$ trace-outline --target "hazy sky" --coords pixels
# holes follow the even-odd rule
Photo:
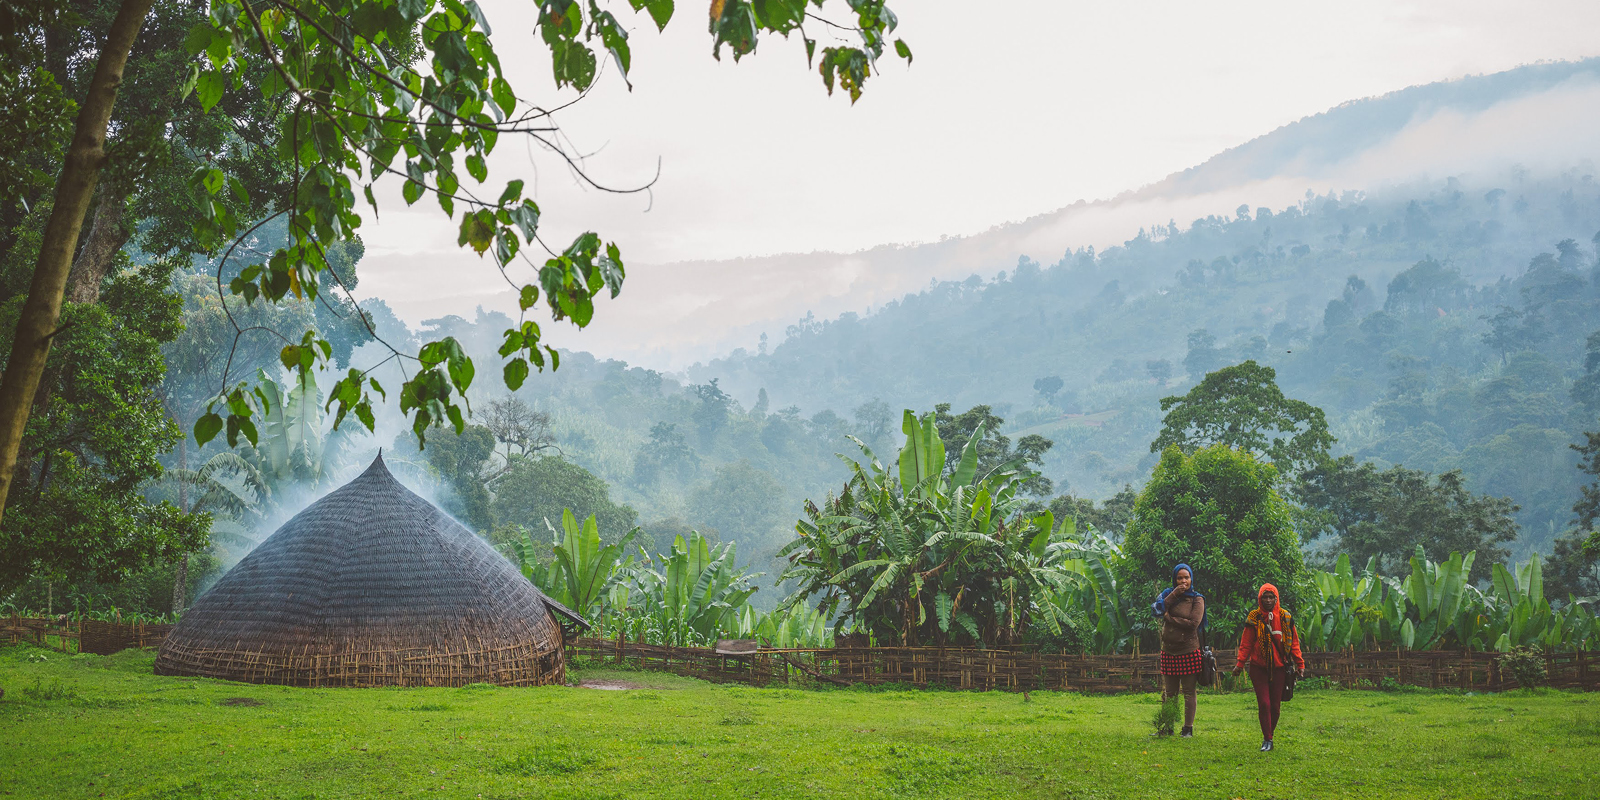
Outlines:
[[[669,265],[678,261],[823,250],[848,252],[884,243],[924,241],[981,231],[1087,199],[1108,198],[1196,164],[1227,148],[1343,102],[1423,83],[1547,60],[1599,55],[1600,4],[1589,2],[1246,2],[1212,3],[902,0],[894,4],[916,63],[887,59],[854,108],[843,95],[827,96],[799,41],[769,40],[741,63],[712,61],[702,3],[678,2],[678,18],[660,35],[643,14],[632,17],[633,92],[609,69],[590,96],[558,118],[595,178],[622,187],[646,182],[661,167],[651,195],[611,195],[581,188],[557,161],[504,138],[491,168],[492,195],[512,176],[536,184],[547,240],[556,245],[589,228],[620,243],[632,273],[695,283],[696,271]],[[361,291],[384,298],[409,322],[449,313],[470,314],[475,305],[515,309],[509,290],[489,263],[455,247],[455,227],[430,200],[406,210],[393,185],[380,222],[367,222]],[[534,3],[484,0],[500,55],[522,94],[548,103],[562,98],[549,83],[548,54],[532,33]],[[627,326],[602,314],[595,324]]]

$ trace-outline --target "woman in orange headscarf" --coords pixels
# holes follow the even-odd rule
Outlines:
[[[1258,704],[1258,716],[1264,740],[1260,750],[1264,752],[1273,750],[1273,734],[1279,718],[1283,690],[1290,671],[1302,674],[1305,668],[1297,630],[1288,611],[1280,607],[1278,591],[1272,584],[1263,584],[1258,593],[1258,607],[1249,613],[1242,631],[1234,674],[1243,671],[1247,665]]]

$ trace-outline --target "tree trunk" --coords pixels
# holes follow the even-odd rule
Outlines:
[[[186,552],[179,559],[175,573],[172,601],[172,613],[176,615],[182,612],[186,604],[186,587],[189,556]],[[187,483],[180,481],[178,485],[178,504],[180,511],[189,514]],[[187,471],[187,436],[180,439],[178,446],[178,469]]]
[[[183,611],[186,600],[186,589],[189,555],[186,553],[178,559],[173,591],[172,604],[172,614],[177,615]]]
[[[91,202],[106,157],[104,146],[108,125],[129,54],[153,0],[123,0],[111,27],[86,97],[76,121],[74,135],[57,182],[55,201],[45,232],[29,292],[18,321],[14,341],[0,387],[0,515],[3,511],[15,471],[21,442],[57,326],[65,289],[87,208]]]
[[[101,195],[88,236],[70,270],[66,300],[81,304],[94,304],[98,302],[102,282],[115,262],[117,255],[130,238],[130,232],[122,225],[127,199],[108,187]]]

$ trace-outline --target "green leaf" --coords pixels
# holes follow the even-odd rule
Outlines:
[[[209,412],[197,419],[193,429],[194,438],[198,445],[203,445],[215,438],[222,429],[224,424],[222,419],[218,414]]]
[[[526,360],[519,356],[506,364],[504,368],[504,379],[506,387],[514,391],[522,386],[529,374],[529,366]]]
[[[219,102],[223,95],[225,87],[225,79],[220,73],[213,71],[208,71],[201,74],[196,81],[197,98],[201,104],[202,111],[207,113]]]
[[[467,0],[464,4],[465,7],[476,24],[483,32],[486,36],[492,35],[492,31],[486,17],[475,0]]]
[[[463,215],[458,238],[458,245],[469,245],[481,256],[493,243],[496,230],[493,219],[493,214],[487,210],[480,210],[473,213]]]
[[[503,206],[514,202],[520,198],[525,184],[523,180],[519,179],[509,181],[506,188],[498,200],[498,204]]]
[[[658,31],[663,30],[671,19],[674,11],[674,0],[628,0],[634,11],[646,10],[652,20],[658,27]]]
[[[398,0],[397,9],[407,23],[414,23],[425,15],[432,8],[432,0]]]
[[[524,200],[521,205],[511,210],[512,221],[518,226],[526,241],[531,245],[535,240],[540,216],[539,206],[531,200]]]
[[[222,189],[226,181],[226,177],[222,170],[215,168],[210,168],[205,174],[203,178],[203,185],[208,194],[215,195]]]
[[[606,244],[606,255],[597,260],[596,264],[600,271],[606,286],[609,290],[610,296],[614,299],[619,296],[625,276],[625,269],[620,255],[620,251],[614,243]]]
[[[420,200],[424,192],[423,185],[413,180],[408,180],[403,187],[403,197],[409,206]],[[369,200],[370,198],[370,189],[369,191]]]
[[[503,77],[495,77],[491,83],[491,93],[495,103],[509,119],[514,113],[516,104],[516,97],[510,84]]]
[[[913,60],[912,53],[908,45],[902,40],[896,39],[894,43],[896,53],[910,64]]]
[[[463,395],[470,386],[475,376],[475,368],[471,359],[463,355],[447,362],[447,367],[452,383]]]
[[[483,158],[479,155],[474,153],[467,156],[465,160],[465,165],[468,172],[474,179],[481,183],[487,178],[487,168]]]
[[[519,305],[521,310],[526,311],[535,305],[538,299],[539,293],[538,287],[532,284],[525,284],[520,290]]]
[[[195,90],[200,73],[199,72],[198,66],[192,66],[188,77],[180,87],[179,96],[179,100],[184,100]]]

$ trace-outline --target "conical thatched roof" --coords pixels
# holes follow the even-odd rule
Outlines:
[[[553,614],[569,617],[573,613],[538,592],[504,557],[435,506],[405,488],[389,473],[380,456],[363,474],[294,516],[195,602],[161,646],[155,666],[157,674],[202,676],[254,682],[309,686],[462,685],[476,681],[519,686],[564,680],[562,633]]]

